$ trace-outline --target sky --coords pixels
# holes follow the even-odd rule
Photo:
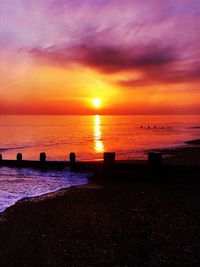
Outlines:
[[[194,0],[74,0],[0,0],[0,114],[93,114],[97,111],[92,103],[94,98],[101,98],[101,106],[98,110],[99,114],[195,114],[200,114],[200,0]]]

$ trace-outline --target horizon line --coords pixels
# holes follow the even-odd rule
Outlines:
[[[165,114],[167,113],[161,114],[154,114],[156,113],[150,114],[117,114],[16,114],[12,113],[10,114],[0,114],[0,116],[97,116],[95,115],[100,116],[199,116],[200,114],[200,113],[194,113],[190,114],[186,113],[181,113]]]

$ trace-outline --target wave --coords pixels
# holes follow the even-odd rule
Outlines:
[[[15,204],[19,200],[23,199],[23,198],[39,196],[65,188],[76,185],[80,185],[88,183],[88,176],[92,174],[88,173],[74,173],[67,170],[61,171],[51,171],[31,170],[28,168],[18,171],[14,167],[13,169],[7,168],[3,168],[3,178],[0,184],[0,212],[2,212],[7,208]],[[9,178],[4,178],[5,173],[9,173]],[[0,172],[0,174],[0,179],[2,176]]]
[[[200,145],[200,139],[193,139],[195,140],[191,140],[184,142],[187,144],[196,145]]]
[[[30,146],[17,146],[15,147],[6,147],[0,148],[0,152],[11,150],[22,149],[26,148],[30,148]]]
[[[192,126],[194,127],[190,127],[187,129],[200,129],[200,126]]]

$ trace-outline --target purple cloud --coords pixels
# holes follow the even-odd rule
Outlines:
[[[146,72],[144,76],[142,78],[132,79],[131,78],[117,81],[117,84],[123,87],[131,88],[143,86],[150,86],[158,84],[168,84],[183,83],[187,83],[200,82],[200,71],[196,69],[190,70],[174,70],[170,71],[165,69],[157,69],[156,71],[154,70],[150,72]]]
[[[175,59],[173,55],[169,51],[160,49],[154,46],[152,47],[145,47],[126,49],[128,50],[118,48],[106,47],[96,47],[88,50],[84,59],[83,58],[83,63],[87,65],[98,69],[104,72],[113,72],[136,69],[141,69],[158,66],[162,66],[167,64]]]
[[[131,86],[135,84],[183,82],[187,80],[191,82],[199,80],[200,52],[200,0],[168,0],[164,1],[156,0],[128,0],[124,1],[118,0],[48,0],[44,1],[36,0],[1,0],[0,5],[0,15],[1,19],[0,34],[0,47],[11,47],[16,50],[20,48],[28,52],[34,59],[44,63],[66,67],[72,64],[78,64],[85,65],[105,73],[139,70],[144,78],[137,80],[122,80],[117,83],[126,86]]]
[[[52,47],[45,49],[38,48],[31,50],[31,54],[40,59],[52,64],[56,64],[66,66],[70,65],[72,63],[77,63],[95,68],[98,70],[106,73],[117,72],[126,70],[143,69],[155,67],[161,67],[175,61],[176,57],[174,51],[170,49],[165,48],[161,48],[157,45],[150,45],[142,47],[134,47],[126,49],[118,47],[83,45],[82,46],[66,47]]]

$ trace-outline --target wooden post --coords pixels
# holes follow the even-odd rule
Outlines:
[[[70,164],[70,170],[74,170],[75,169],[76,155],[74,152],[72,152],[69,154]]]
[[[22,153],[17,153],[17,154],[16,158],[18,162],[22,161],[23,155],[22,157]]]
[[[115,152],[105,152],[104,155],[104,170],[106,173],[110,173],[114,171],[115,163]]]
[[[40,155],[40,160],[41,162],[45,162],[46,160],[46,153],[45,152],[41,152]]]
[[[149,165],[156,167],[156,166],[160,166],[162,163],[162,153],[160,152],[149,152],[148,155],[148,161]]]

